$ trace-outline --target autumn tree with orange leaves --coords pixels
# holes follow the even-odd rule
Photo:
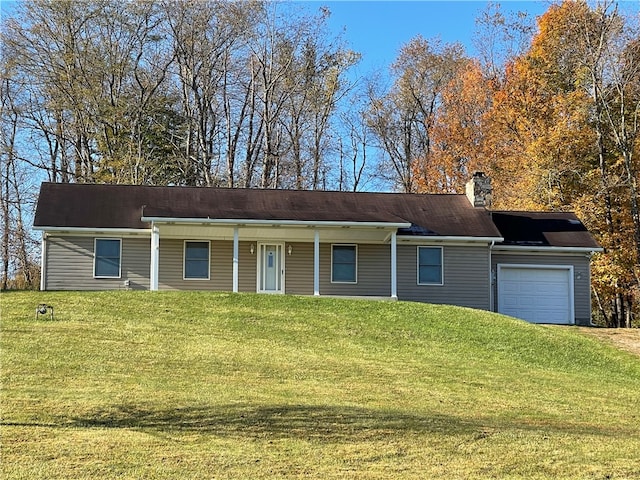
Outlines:
[[[417,159],[413,166],[415,170],[416,183],[421,191],[444,193],[461,193],[465,183],[473,171],[487,169],[488,161],[484,154],[484,146],[485,116],[491,105],[492,86],[485,80],[479,64],[473,60],[468,60],[459,65],[457,73],[442,90],[440,97],[439,111],[435,118],[432,130],[432,140],[430,154]]]
[[[596,317],[607,326],[629,327],[640,312],[640,201],[638,189],[640,161],[640,29],[637,21],[621,12],[616,3],[606,1],[593,7],[585,2],[566,1],[552,6],[538,20],[538,28],[527,50],[507,62],[500,77],[494,68],[482,71],[475,61],[469,60],[443,88],[433,124],[433,146],[429,156],[417,159],[413,164],[419,192],[460,192],[467,178],[478,168],[490,172],[494,183],[494,208],[511,210],[572,210],[578,213],[605,249],[604,253],[596,255],[593,262],[593,292]]]
[[[494,92],[492,107],[487,115],[486,154],[492,158],[491,167],[496,186],[496,200],[498,208],[546,210],[570,208],[577,193],[581,191],[581,174],[589,168],[588,159],[592,154],[595,137],[590,124],[591,102],[585,90],[578,87],[581,73],[579,59],[567,46],[576,44],[576,32],[572,32],[567,23],[565,8],[580,8],[579,4],[573,2],[562,7],[553,7],[539,19],[539,32],[533,39],[530,49],[507,65],[502,83]]]
[[[619,11],[616,4],[607,2],[592,8],[584,2],[566,2],[552,6],[539,20],[539,30],[528,52],[514,60],[507,71],[503,87],[495,93],[492,115],[495,124],[506,128],[498,129],[500,141],[511,138],[518,147],[500,156],[494,172],[498,191],[507,196],[498,199],[498,206],[509,208],[513,206],[541,209],[576,210],[605,248],[605,253],[597,255],[593,264],[593,290],[600,319],[609,326],[631,326],[633,316],[638,312],[638,265],[640,257],[640,218],[638,214],[638,170],[640,103],[640,57],[638,47],[640,29]]]

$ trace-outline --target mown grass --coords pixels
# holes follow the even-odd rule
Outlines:
[[[410,303],[186,292],[128,292],[104,293],[21,292],[1,294],[1,478],[148,478],[152,479],[323,478],[383,479],[408,478],[640,478],[640,360],[572,329],[536,326],[497,315],[460,308]],[[42,301],[55,306],[55,320],[34,319],[35,306]]]

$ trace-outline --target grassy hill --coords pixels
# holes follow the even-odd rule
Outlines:
[[[92,478],[202,479],[274,478],[371,479],[422,478],[548,478],[623,479],[640,477],[640,359],[573,329],[532,325],[498,315],[449,306],[281,296],[170,292],[62,293],[1,293],[1,477],[21,479]],[[55,306],[55,321],[34,317],[35,307],[42,301]]]

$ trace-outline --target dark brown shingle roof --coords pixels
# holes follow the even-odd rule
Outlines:
[[[273,190],[200,188],[196,187],[155,187],[145,186],[43,183],[41,190],[34,223],[35,227],[148,228],[148,224],[141,221],[144,212],[144,217],[199,218],[249,220],[253,219],[334,222],[367,222],[410,223],[417,227],[417,233],[445,236],[501,237],[486,210],[471,207],[464,195],[439,195]]]
[[[149,228],[149,224],[141,221],[141,217],[247,220],[289,220],[305,222],[360,222],[409,223],[412,227],[399,230],[398,234],[470,237],[504,237],[504,245],[559,247],[599,248],[598,244],[573,213],[525,212],[489,212],[481,208],[473,208],[464,195],[448,195],[373,193],[180,187],[162,187],[119,185],[42,183],[34,223],[34,227],[64,227],[139,229]]]
[[[541,247],[567,247],[590,248],[598,249],[600,247],[588,230],[572,212],[529,212],[497,211],[492,213],[493,220],[504,238],[504,245],[532,246]]]

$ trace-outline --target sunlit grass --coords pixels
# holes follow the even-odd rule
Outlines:
[[[532,325],[485,312],[412,303],[180,292],[52,293],[24,292],[0,294],[2,391],[1,404],[2,478],[595,478],[640,478],[640,360],[572,330]],[[56,319],[34,318],[35,307],[42,302],[54,305]]]

